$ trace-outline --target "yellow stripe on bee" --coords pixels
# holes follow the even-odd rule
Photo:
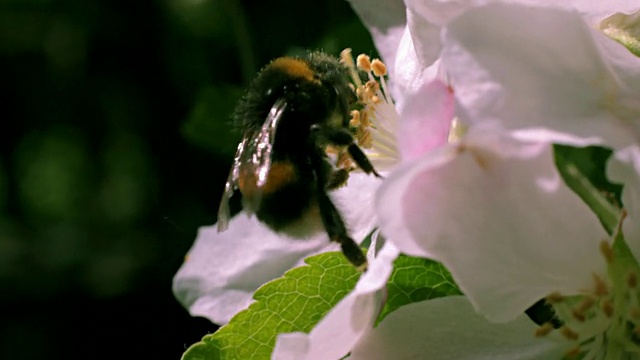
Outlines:
[[[269,66],[273,68],[277,69],[286,73],[291,77],[300,78],[304,79],[310,82],[320,82],[314,75],[313,71],[306,62],[300,59],[293,58],[289,57],[282,57],[276,59],[271,62]]]
[[[280,189],[297,180],[297,171],[295,167],[291,162],[283,161],[280,161],[272,163],[268,173],[266,182],[260,190],[262,194],[268,194],[273,193]],[[248,168],[241,168],[238,186],[240,191],[244,196],[249,198],[255,196],[258,189],[257,186],[257,177],[252,167]]]

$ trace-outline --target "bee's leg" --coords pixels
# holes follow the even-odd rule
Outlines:
[[[347,128],[337,128],[323,127],[322,129],[318,129],[321,133],[322,138],[331,143],[337,145],[346,146],[350,156],[354,161],[365,173],[369,174],[373,173],[377,177],[381,177],[377,172],[365,154],[354,142],[353,137]]]
[[[330,174],[325,187],[328,190],[333,190],[341,187],[346,184],[349,176],[349,171],[346,169],[339,169],[331,172]]]
[[[347,148],[349,153],[351,157],[354,161],[365,173],[369,174],[373,173],[377,178],[382,176],[376,171],[371,163],[367,157],[359,147],[355,143],[351,143]]]
[[[358,245],[348,234],[345,224],[341,215],[326,192],[325,188],[330,178],[331,166],[324,158],[319,148],[315,148],[313,154],[310,158],[316,177],[316,197],[320,214],[325,230],[328,235],[330,240],[340,244],[342,251],[345,256],[358,270],[363,271],[367,270],[367,259]]]
[[[320,213],[325,229],[331,241],[339,243],[343,253],[348,260],[360,271],[366,271],[367,267],[367,260],[361,249],[358,245],[348,234],[343,220],[340,214],[327,194],[323,191],[318,191],[317,196]]]

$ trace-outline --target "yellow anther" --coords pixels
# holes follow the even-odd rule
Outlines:
[[[370,72],[372,69],[372,64],[370,60],[370,57],[364,54],[359,54],[356,59],[357,67],[362,70],[366,72]]]
[[[550,304],[556,304],[561,302],[565,300],[565,297],[559,293],[557,292],[555,292],[550,294],[546,297],[546,301]]]
[[[567,339],[570,340],[575,341],[579,339],[579,334],[575,331],[571,329],[566,326],[564,326],[560,329],[560,333]]]
[[[573,359],[578,358],[581,352],[581,350],[579,346],[577,347],[575,347],[565,353],[565,358],[569,359]]]
[[[600,251],[607,263],[612,263],[614,259],[614,255],[613,250],[611,246],[607,240],[604,240],[600,242]]]
[[[352,49],[350,48],[346,48],[340,52],[340,61],[347,66],[353,67],[354,65],[352,54]]]
[[[373,80],[369,80],[365,85],[366,92],[367,91],[374,93],[380,90],[380,84],[377,82]]]
[[[593,274],[594,284],[595,282],[594,294],[598,296],[599,297],[604,297],[608,295],[609,293],[607,284],[601,277],[596,274]]]
[[[338,155],[340,151],[340,149],[335,146],[330,144],[326,146],[325,151],[328,155]]]
[[[369,117],[369,112],[363,112],[362,114],[361,112],[360,122],[362,126],[366,128],[371,126],[370,115]]]
[[[580,303],[577,308],[578,311],[583,313],[590,309],[595,304],[595,300],[593,298],[589,297],[584,297]]]
[[[349,154],[344,151],[341,151],[338,155],[336,166],[339,168],[345,169],[346,170],[350,170],[354,168],[353,162]]]
[[[350,114],[351,116],[351,118],[349,124],[352,127],[358,127],[360,124],[360,112],[357,110],[352,110]]]
[[[544,324],[537,328],[534,334],[535,337],[543,337],[547,335],[554,329],[553,325],[549,322],[544,323]]]
[[[585,314],[577,309],[573,309],[572,311],[572,315],[574,319],[581,323],[585,322],[586,318]]]
[[[375,76],[380,77],[385,76],[387,73],[386,65],[380,60],[378,59],[374,59],[371,63],[371,67]]]
[[[613,316],[614,312],[614,306],[613,302],[607,299],[608,300],[604,300],[601,304],[601,308],[605,315],[609,318],[610,318]]]
[[[630,272],[627,277],[627,286],[632,289],[635,289],[637,286],[637,276],[635,272]]]

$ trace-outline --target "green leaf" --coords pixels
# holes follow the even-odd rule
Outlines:
[[[218,154],[231,158],[234,154],[242,134],[235,131],[231,118],[235,106],[242,94],[242,90],[234,86],[229,85],[222,87],[210,86],[202,89],[198,95],[196,103],[182,129],[183,135],[192,142],[198,145],[209,149]]]
[[[611,38],[624,46],[632,53],[640,58],[640,27],[637,19],[637,15],[629,15],[618,13],[604,20],[601,25],[601,28],[604,33]]]
[[[610,183],[606,177],[605,167],[607,161],[611,155],[612,151],[601,147],[592,146],[583,148],[578,148],[561,145],[554,145],[555,159],[557,167],[566,184],[594,211],[609,234],[613,234],[620,219],[620,197],[622,186]]]
[[[352,290],[361,274],[348,262],[340,252],[331,252],[309,257],[304,261],[309,265],[293,269],[285,273],[284,277],[272,281],[262,286],[254,295],[255,302],[247,309],[235,315],[228,324],[219,329],[216,333],[205,336],[202,341],[191,346],[183,355],[183,360],[244,359],[269,359],[278,334],[298,331],[309,332],[317,322],[345,296]]]
[[[406,304],[442,297],[462,294],[453,280],[450,274],[443,265],[432,260],[401,255],[394,261],[394,269],[387,285],[388,291],[386,303],[377,321],[378,323],[391,312]]]

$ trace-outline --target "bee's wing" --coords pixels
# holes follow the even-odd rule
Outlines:
[[[247,145],[247,151],[243,153],[244,158],[241,164],[241,173],[247,181],[246,186],[252,194],[243,198],[243,209],[251,214],[257,210],[260,204],[262,193],[262,188],[266,184],[271,166],[273,145],[275,140],[277,127],[287,106],[285,98],[279,98],[271,108],[265,121],[259,131],[255,132]]]
[[[218,215],[218,231],[226,230],[230,217],[228,201],[231,196],[238,187],[238,183],[242,177],[246,187],[251,189],[251,196],[245,196],[243,200],[244,209],[250,213],[254,212],[259,206],[262,193],[262,188],[266,183],[271,165],[273,144],[274,144],[277,126],[283,114],[287,104],[285,98],[279,98],[272,107],[264,123],[258,131],[248,131],[239,145],[234,159],[234,163],[228,178],[222,198]]]
[[[230,218],[229,200],[237,188],[241,164],[241,160],[244,156],[245,150],[249,141],[249,137],[245,136],[238,146],[234,157],[234,161],[226,182],[225,187],[219,207],[218,213],[217,226],[218,233],[227,229]]]

